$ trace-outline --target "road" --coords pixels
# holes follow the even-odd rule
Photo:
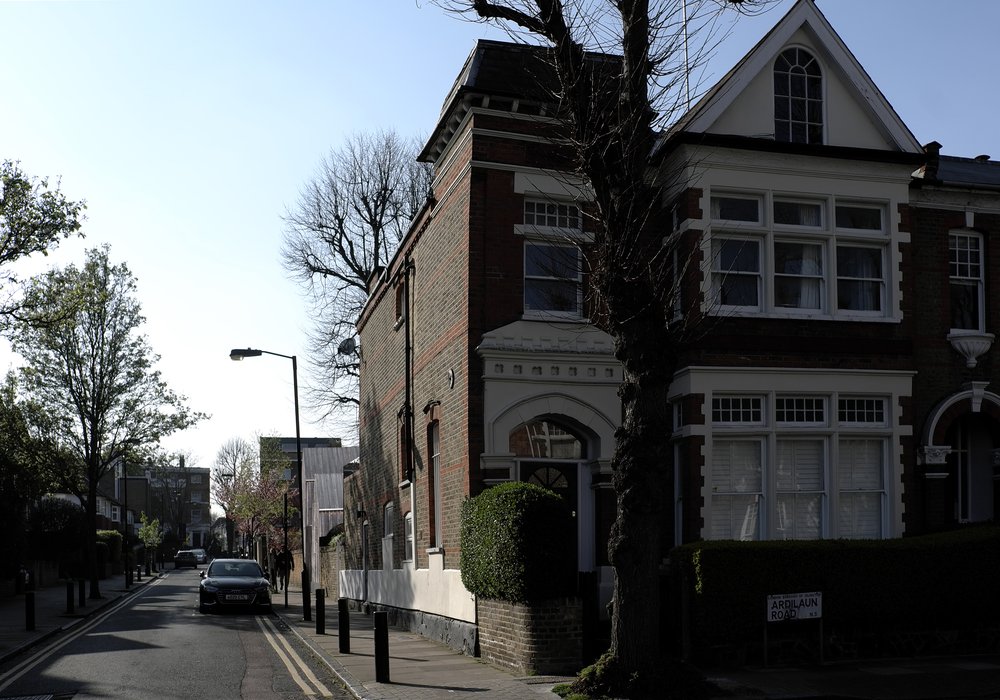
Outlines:
[[[199,572],[193,569],[171,570],[131,595],[51,641],[45,647],[20,656],[0,670],[0,697],[37,696],[61,698],[179,698],[208,697],[224,699],[287,700],[309,696],[347,699],[352,697],[328,670],[276,616],[245,611],[201,615],[196,602]]]

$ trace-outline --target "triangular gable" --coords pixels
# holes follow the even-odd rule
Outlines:
[[[826,145],[868,148],[915,153],[923,152],[919,143],[812,0],[799,0],[763,39],[701,99],[672,131],[726,134],[752,137],[773,138],[773,62],[780,52],[791,45],[807,48],[819,59],[823,67],[825,90],[825,106]]]

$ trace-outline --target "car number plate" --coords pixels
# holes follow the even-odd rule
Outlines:
[[[247,594],[228,594],[225,599],[229,602],[245,602],[250,600],[251,596]]]

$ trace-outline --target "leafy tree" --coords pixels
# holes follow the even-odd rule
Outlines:
[[[539,41],[557,82],[550,95],[559,108],[560,135],[572,150],[572,169],[590,183],[597,226],[591,268],[595,308],[603,311],[598,323],[613,337],[616,358],[623,364],[622,419],[612,466],[617,508],[609,543],[609,557],[615,571],[611,649],[577,690],[617,697],[664,697],[664,667],[660,646],[660,569],[664,556],[661,515],[671,477],[668,435],[673,431],[668,391],[681,352],[699,330],[697,308],[685,309],[682,323],[673,322],[678,289],[667,281],[681,277],[673,267],[679,241],[663,239],[664,206],[682,164],[663,165],[653,159],[658,129],[673,124],[689,105],[689,76],[710,48],[721,12],[729,8],[748,13],[763,8],[769,0],[618,0],[612,4],[583,0],[437,0],[445,9],[505,27],[512,36]],[[701,36],[701,43],[689,54],[688,39]]]
[[[49,251],[56,248],[60,241],[78,232],[82,223],[85,204],[66,199],[57,185],[50,186],[48,180],[35,178],[21,170],[19,162],[7,160],[0,163],[0,331],[13,320],[44,322],[46,318],[20,294],[20,280],[12,264],[35,254],[47,255]]]
[[[125,264],[112,265],[107,247],[87,251],[85,264],[53,270],[32,280],[27,292],[29,303],[57,321],[41,327],[29,322],[15,323],[12,334],[13,348],[25,360],[21,372],[25,390],[35,399],[34,426],[51,447],[50,468],[60,487],[78,496],[84,504],[88,522],[95,523],[99,482],[131,445],[153,445],[169,433],[189,427],[205,416],[186,407],[184,398],[171,391],[155,368],[158,359],[139,330],[145,321],[136,294],[136,281]],[[85,550],[90,567],[90,598],[100,598],[94,528],[86,529]]]
[[[430,191],[431,168],[416,161],[420,143],[406,142],[391,130],[353,136],[323,160],[315,177],[302,189],[297,206],[287,214],[283,256],[285,267],[302,285],[312,305],[313,328],[310,334],[310,357],[315,380],[309,390],[310,403],[330,416],[344,416],[344,409],[357,409],[359,354],[343,342],[356,336],[355,324],[366,300],[369,278],[387,264]]]
[[[149,519],[145,512],[141,512],[140,517],[141,526],[138,531],[138,537],[143,543],[145,548],[147,565],[151,560],[152,556],[163,540],[163,534],[159,519]]]
[[[27,507],[47,491],[47,485],[36,458],[38,451],[30,432],[26,417],[24,404],[18,401],[18,395],[16,375],[9,373],[0,387],[0,482],[0,531],[5,534],[0,540],[0,579],[13,577],[28,553],[25,549],[26,537],[26,526],[25,515]]]

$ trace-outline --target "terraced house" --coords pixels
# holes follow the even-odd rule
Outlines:
[[[811,0],[800,0],[748,54],[661,139],[650,163],[681,174],[654,221],[682,259],[678,312],[706,318],[706,333],[684,353],[670,393],[674,420],[672,498],[661,506],[668,543],[713,539],[897,538],[995,518],[1000,398],[991,388],[1000,313],[990,292],[1000,283],[1000,164],[988,159],[947,157],[936,143],[921,145]],[[388,269],[371,282],[369,302],[359,323],[362,358],[360,468],[345,484],[349,568],[341,574],[341,594],[394,610],[423,632],[473,648],[478,607],[459,579],[459,516],[462,500],[504,480],[530,481],[553,489],[572,503],[577,525],[573,547],[592,616],[604,615],[612,580],[605,547],[615,505],[608,478],[621,411],[616,392],[622,376],[608,335],[596,325],[588,301],[589,186],[571,174],[565,149],[553,137],[555,107],[542,87],[547,72],[538,47],[480,40],[463,66],[421,157],[436,168],[433,192]]]

